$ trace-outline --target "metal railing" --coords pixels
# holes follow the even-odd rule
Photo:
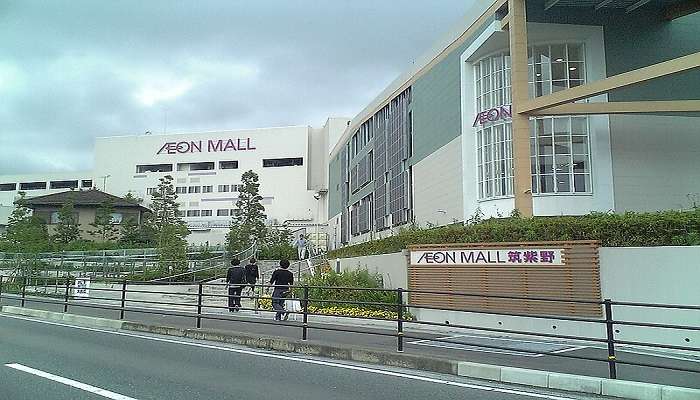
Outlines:
[[[80,300],[72,294],[78,288],[73,277],[52,278],[40,277],[12,277],[0,276],[0,303],[4,299],[18,300],[22,308],[27,302],[58,305],[66,312],[72,307],[119,311],[119,319],[124,319],[127,312],[193,318],[195,327],[202,328],[202,321],[225,321],[239,323],[299,327],[301,339],[306,341],[310,330],[331,331],[396,338],[396,351],[403,352],[406,339],[423,340],[466,347],[475,348],[513,352],[514,348],[492,344],[460,342],[452,338],[434,337],[406,331],[406,326],[459,329],[481,332],[514,335],[597,344],[606,347],[607,357],[572,354],[565,352],[518,348],[519,353],[607,363],[608,377],[615,380],[618,376],[617,367],[623,365],[679,371],[700,374],[700,369],[669,365],[661,365],[617,359],[619,345],[688,352],[700,356],[700,347],[627,340],[616,338],[616,326],[630,326],[669,330],[700,331],[700,326],[660,323],[644,321],[618,320],[614,318],[614,307],[652,308],[699,313],[696,320],[700,322],[700,306],[627,302],[618,302],[608,299],[601,301],[519,296],[501,296],[445,291],[343,287],[329,287],[298,285],[291,288],[301,306],[300,311],[283,311],[288,315],[300,315],[302,323],[245,318],[205,312],[202,309],[231,310],[231,300],[237,298],[254,300],[254,306],[238,308],[257,313],[274,311],[260,305],[261,300],[290,299],[269,297],[264,293],[274,287],[269,285],[255,285],[256,290],[246,295],[234,296],[225,291],[230,285],[198,282],[192,283],[173,283],[173,285],[195,285],[197,290],[193,293],[175,293],[171,291],[143,290],[144,286],[154,283],[122,280],[111,281],[116,288],[90,287],[90,291],[107,293],[106,297],[89,297],[90,301]],[[413,310],[430,310],[472,313],[597,324],[600,328],[601,337],[558,334],[471,325],[414,320],[408,313]],[[565,303],[603,306],[603,318],[534,314],[503,311],[445,308],[413,304],[405,297],[412,294],[443,296],[452,296],[456,299],[465,298],[478,298],[500,300],[531,301],[560,304]],[[330,316],[361,320],[385,321],[395,325],[393,330],[381,329],[370,331],[334,325],[309,323],[309,317],[321,317]],[[328,304],[367,308],[391,312],[391,318],[331,314],[324,311],[322,306]],[[383,295],[384,301],[362,301],[311,297],[310,293],[345,293],[365,291]],[[189,302],[160,301],[130,298],[129,294],[175,295],[193,300]],[[51,297],[29,296],[40,287],[56,289]],[[165,309],[172,306],[191,308],[192,312]],[[228,300],[229,304],[222,305],[212,304],[212,300]],[[95,303],[91,300],[115,302],[113,305]],[[221,289],[222,293],[206,293],[206,287],[212,290]],[[115,293],[115,297],[108,297],[109,293]]]

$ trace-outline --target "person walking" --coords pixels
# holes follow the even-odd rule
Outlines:
[[[235,258],[231,260],[231,267],[228,269],[226,281],[229,285],[228,292],[228,306],[229,312],[237,312],[241,307],[240,298],[241,300],[241,293],[245,285],[245,270],[240,265],[240,260]]]
[[[307,242],[303,234],[300,234],[299,238],[295,242],[295,246],[297,249],[298,255],[298,259],[303,261],[306,257],[307,246]]]
[[[294,278],[293,273],[288,270],[290,263],[288,260],[284,259],[279,261],[279,268],[274,271],[269,282],[270,285],[274,285],[274,289],[272,295],[272,308],[276,311],[275,320],[280,321],[284,316],[284,320],[287,320],[288,316],[288,312],[285,312],[284,301],[289,292],[290,287],[294,282]]]
[[[259,269],[257,265],[257,260],[254,258],[250,258],[249,263],[245,267],[245,273],[246,281],[250,287],[252,293],[254,293],[256,283],[260,276],[259,273]]]

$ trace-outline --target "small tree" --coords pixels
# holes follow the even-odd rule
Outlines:
[[[254,243],[264,244],[266,238],[267,228],[265,224],[266,218],[265,209],[261,202],[262,198],[259,193],[259,178],[257,174],[250,169],[242,175],[242,185],[236,205],[229,232],[226,241],[228,251],[233,252],[243,251]]]
[[[141,204],[143,203],[143,199],[135,196],[130,192],[129,192],[122,198],[126,201],[135,204]]]
[[[280,228],[268,230],[265,242],[262,246],[258,255],[260,259],[276,260],[279,259],[297,259],[297,252],[295,248],[292,244],[292,234],[285,226]]]
[[[63,244],[67,244],[80,238],[80,232],[75,214],[75,210],[73,201],[69,200],[58,210],[58,223],[56,227],[56,233],[54,236],[56,242]]]
[[[137,221],[135,217],[128,217],[123,220],[120,226],[119,235],[119,243],[124,245],[131,246],[138,244],[140,244],[142,239],[141,230]]]
[[[27,207],[26,192],[19,192],[19,198],[14,202],[15,206],[8,220],[7,230],[4,239],[7,244],[9,250],[19,252],[36,252],[46,250],[49,245],[49,236],[45,221],[39,217],[32,214],[31,210]]]
[[[185,238],[189,233],[185,223],[179,216],[179,206],[177,202],[177,196],[174,189],[172,176],[167,175],[161,178],[157,189],[153,195],[153,201],[151,206],[152,214],[148,221],[149,227],[154,232],[159,258],[159,266],[162,271],[176,272],[185,272],[187,265],[187,243]]]
[[[95,235],[103,242],[112,241],[118,237],[118,226],[114,224],[113,217],[112,215],[114,212],[113,202],[107,200],[101,204],[99,208],[96,210],[95,221],[89,225],[96,229],[89,232],[90,234]]]

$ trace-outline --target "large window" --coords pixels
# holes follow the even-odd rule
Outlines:
[[[46,189],[46,182],[22,182],[24,183],[20,183],[20,190],[41,190]]]
[[[147,165],[136,165],[136,173],[157,172],[172,172],[173,168],[172,164],[151,164]]]
[[[0,191],[12,191],[16,190],[16,183],[4,183],[0,184]]]
[[[219,168],[222,169],[237,169],[238,167],[238,161],[219,161]]]
[[[558,117],[532,118],[530,122],[530,132],[532,187],[533,193],[591,193],[591,162],[590,158],[588,117]],[[487,199],[513,195],[512,127],[509,121],[497,120],[478,125],[476,134],[477,156],[477,174],[479,199]],[[571,87],[582,85],[585,81],[585,66],[584,49],[581,44],[555,44],[535,46],[528,48],[530,97],[542,96]],[[475,82],[475,100],[477,113],[511,103],[510,58],[508,54],[499,54],[484,59],[474,64]]]
[[[78,180],[65,180],[63,181],[51,181],[49,185],[50,190],[51,189],[74,189],[78,188]]]
[[[568,117],[563,117],[534,119],[530,121],[531,127],[531,155],[532,189],[533,193],[580,193],[591,192],[591,179],[588,119],[584,117]]]
[[[216,167],[214,162],[197,162],[195,163],[177,163],[177,171],[193,171],[212,170]]]
[[[513,195],[513,189],[512,129],[510,123],[498,123],[484,128],[479,131],[477,135],[477,177],[479,185],[479,198],[488,198]]]
[[[174,189],[176,189],[176,194],[183,194],[187,193],[187,189],[189,189],[185,186],[178,186]]]
[[[263,159],[263,167],[278,167],[299,166],[303,166],[303,158],[299,157],[300,158],[289,158],[267,159]]]

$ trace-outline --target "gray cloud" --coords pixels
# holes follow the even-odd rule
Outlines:
[[[416,1],[363,0],[189,1],[25,1],[0,2],[0,144],[0,174],[91,168],[93,137],[120,134],[136,134],[149,130],[162,133],[166,119],[168,132],[261,127],[279,125],[322,124],[327,116],[353,116],[466,12],[470,2],[462,0]]]

